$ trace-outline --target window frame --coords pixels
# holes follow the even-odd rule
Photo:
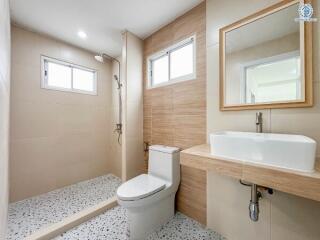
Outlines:
[[[284,60],[295,57],[300,56],[300,59],[301,58],[299,50],[295,50],[293,51],[292,51],[264,58],[247,62],[241,65],[241,71],[242,73],[240,77],[240,94],[241,104],[262,104],[260,103],[246,103],[247,93],[247,68],[258,66],[258,65],[272,63],[278,61]],[[301,94],[301,99],[304,100],[304,87],[301,81],[297,83],[300,89],[299,94]],[[301,71],[301,78],[303,77],[303,73]],[[299,63],[302,64],[302,62]],[[297,92],[298,94],[298,89]]]
[[[41,88],[44,89],[60,91],[67,92],[84,94],[97,96],[97,70],[79,65],[62,60],[61,60],[43,55],[41,55]],[[68,67],[71,69],[71,88],[68,88],[56,87],[48,85],[48,78],[46,74],[47,68],[47,63],[49,62],[57,64]],[[76,89],[73,86],[73,69],[78,69],[86,71],[91,72],[94,74],[93,83],[93,91],[89,91]]]
[[[169,85],[180,82],[192,80],[195,80],[197,75],[196,66],[196,35],[191,36],[156,53],[151,55],[152,56],[147,57],[147,71],[148,81],[147,88],[149,89],[164,86]],[[190,44],[194,45],[193,46],[193,73],[174,78],[171,78],[170,73],[171,75],[171,53],[180,49]],[[154,85],[152,75],[153,71],[153,62],[167,55],[168,57],[168,81],[163,83],[155,84]]]

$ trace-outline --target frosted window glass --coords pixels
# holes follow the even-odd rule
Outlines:
[[[172,79],[191,74],[194,72],[193,65],[193,43],[191,43],[187,45],[172,52],[170,58],[170,78]]]
[[[169,78],[168,61],[168,55],[166,55],[162,57],[152,61],[153,66],[152,75],[152,80],[153,85],[159,84],[161,83],[168,82]]]
[[[70,89],[71,87],[71,68],[68,66],[66,66],[50,62],[47,63],[48,70],[47,75],[48,73],[48,78],[47,82],[48,86]]]
[[[73,70],[73,88],[78,90],[91,91],[91,92],[94,91],[94,74],[93,72],[75,68]]]

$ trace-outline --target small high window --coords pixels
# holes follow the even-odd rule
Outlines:
[[[148,58],[148,71],[149,87],[154,87],[166,85],[177,82],[182,81],[191,80],[196,78],[196,72],[195,65],[196,67],[195,40],[195,36],[192,36],[176,44],[153,55]]]
[[[51,58],[44,56],[41,57],[42,67],[42,79],[41,84],[42,88],[54,90],[66,91],[86,94],[97,95],[97,73],[95,70],[62,61]]]

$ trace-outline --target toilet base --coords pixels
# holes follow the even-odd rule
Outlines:
[[[130,240],[143,240],[151,233],[162,225],[168,222],[174,215],[174,205],[175,193],[163,199],[152,203],[146,206],[138,207],[131,207],[127,208],[128,212],[128,219],[130,235]]]

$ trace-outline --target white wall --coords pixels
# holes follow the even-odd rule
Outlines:
[[[248,215],[248,205],[250,198],[249,189],[239,184],[237,180],[221,176],[209,171],[207,182],[207,208],[208,226],[231,240],[249,240],[253,239],[266,240],[320,240],[320,203],[276,191],[274,195],[265,196],[260,202],[261,206],[260,220],[256,224],[250,221]],[[208,125],[207,130],[208,134],[215,131],[226,130],[255,131],[255,111],[239,111],[223,112],[219,111],[219,28],[229,24],[277,2],[276,0],[223,0],[207,0],[207,121]],[[314,82],[315,104],[314,108],[261,110],[263,113],[264,131],[270,132],[291,133],[307,135],[320,142],[320,104],[319,53],[319,37],[320,31],[319,22],[314,23]],[[319,0],[313,2],[316,17],[320,15]],[[318,148],[318,157],[320,154],[320,148]]]
[[[0,0],[0,239],[5,239],[6,226],[7,222],[8,193],[8,167],[9,143],[9,115],[10,93],[10,27],[9,4],[9,0]]]
[[[143,41],[131,33],[129,32],[124,33],[122,64],[122,78],[124,81],[124,85],[123,90],[124,94],[123,113],[124,111],[123,120],[124,126],[122,156],[122,178],[125,180],[136,176],[144,172],[144,163],[143,140]]]

